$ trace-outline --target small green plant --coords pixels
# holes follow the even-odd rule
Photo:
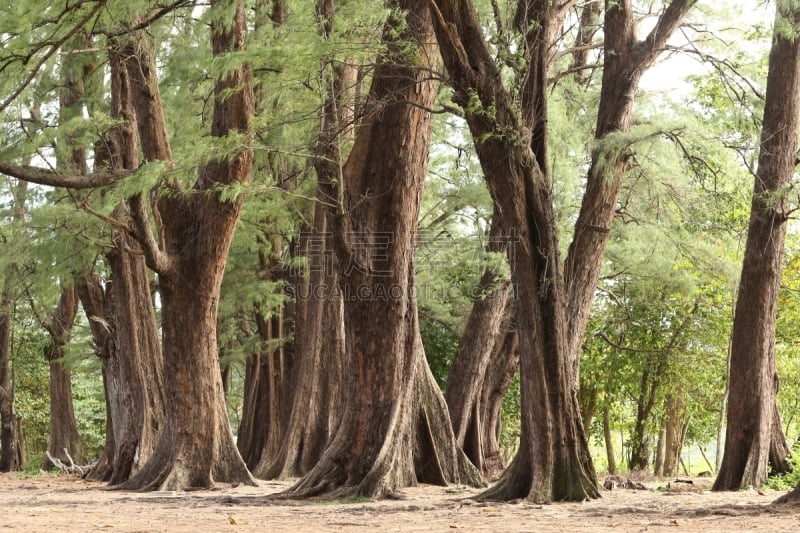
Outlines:
[[[795,488],[800,480],[800,442],[796,442],[792,448],[791,455],[789,459],[792,468],[790,472],[769,477],[766,486],[771,489],[776,490],[791,490]]]

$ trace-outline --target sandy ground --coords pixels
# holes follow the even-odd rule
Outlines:
[[[261,482],[259,487],[222,487],[214,491],[137,493],[104,490],[104,484],[85,481],[71,476],[44,475],[27,478],[14,474],[1,474],[0,479],[0,532],[9,530],[59,532],[105,531],[203,531],[207,532],[270,531],[314,532],[341,531],[377,531],[410,532],[418,531],[535,532],[677,531],[730,532],[762,531],[779,532],[800,531],[800,505],[776,506],[769,504],[782,493],[771,491],[745,491],[734,493],[711,493],[706,490],[709,480],[695,480],[693,485],[672,483],[670,491],[617,489],[603,492],[602,499],[577,504],[485,503],[468,499],[478,491],[457,487],[448,488],[425,486],[406,489],[403,500],[328,502],[275,501],[267,497],[290,485],[284,482]],[[647,484],[654,488],[667,485],[662,482]]]

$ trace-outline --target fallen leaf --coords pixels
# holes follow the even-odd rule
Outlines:
[[[757,494],[761,495],[762,496],[766,495],[764,494],[766,493],[762,490],[760,488],[758,491],[757,489]]]

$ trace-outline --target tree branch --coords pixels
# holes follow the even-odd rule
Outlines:
[[[133,174],[135,170],[121,170],[101,172],[97,172],[87,175],[64,175],[55,171],[26,165],[18,166],[10,165],[0,161],[0,173],[28,182],[56,187],[63,187],[75,189],[88,189],[106,186]]]
[[[635,67],[639,69],[646,69],[652,64],[661,52],[665,49],[668,39],[681,24],[686,14],[696,2],[696,0],[672,0],[667,8],[659,17],[654,27],[648,36],[644,40],[637,43],[636,48],[636,56],[638,60]]]
[[[53,42],[49,50],[45,53],[31,70],[28,75],[6,99],[0,103],[0,111],[5,110],[22,92],[34,79],[43,65],[58,51],[61,46],[65,43],[91,20],[102,8],[105,4],[105,1],[99,1],[89,13],[61,38]]]
[[[139,193],[130,199],[131,215],[133,226],[132,234],[142,247],[147,265],[150,269],[160,274],[165,274],[172,270],[174,266],[174,258],[160,248],[158,243],[152,232],[148,217],[143,194]]]

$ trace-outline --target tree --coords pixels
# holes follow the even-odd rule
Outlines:
[[[490,473],[485,454],[486,429],[493,431],[496,420],[483,420],[484,383],[490,363],[499,364],[498,360],[491,357],[496,354],[506,335],[503,325],[509,294],[509,282],[495,266],[489,266],[482,275],[477,290],[477,295],[464,328],[448,377],[445,396],[457,441],[472,462],[485,474]],[[499,213],[493,213],[488,249],[498,253],[502,251],[502,233]]]
[[[342,158],[341,147],[351,141],[354,122],[354,88],[356,84],[356,67],[336,58],[335,53],[327,50],[323,55],[320,73],[323,97],[318,130],[314,139],[311,157],[316,175],[316,200],[313,205],[313,220],[310,227],[301,227],[293,250],[305,263],[303,270],[290,267],[287,291],[293,308],[294,331],[303,333],[294,336],[292,347],[293,358],[291,372],[284,373],[284,386],[288,393],[283,397],[286,403],[285,430],[277,442],[278,447],[263,455],[254,470],[256,477],[269,478],[299,477],[309,472],[321,457],[339,420],[340,412],[335,406],[343,380],[344,338],[343,306],[333,248],[332,231],[337,200],[336,192]],[[338,23],[333,0],[316,1],[314,14],[323,40],[328,44],[334,32],[334,23]]]
[[[77,314],[78,299],[73,285],[62,286],[58,303],[49,321],[43,323],[51,338],[43,356],[48,362],[50,370],[50,426],[47,452],[50,456],[45,458],[42,468],[46,470],[55,466],[50,457],[67,462],[70,456],[77,461],[82,462],[84,458],[83,445],[76,425],[72,394],[71,373],[64,361],[65,354],[64,347],[67,343]]]
[[[249,181],[253,151],[245,146],[226,158],[214,159],[200,169],[194,186],[181,194],[172,194],[159,198],[154,209],[162,221],[163,249],[147,226],[144,197],[141,193],[133,197],[131,202],[137,238],[142,245],[148,265],[159,274],[159,287],[162,300],[162,327],[166,392],[166,423],[151,458],[136,475],[123,484],[124,488],[176,489],[213,486],[214,480],[253,483],[234,443],[228,420],[217,356],[217,306],[226,257],[243,199],[239,196],[223,198],[224,187]],[[142,36],[130,45],[126,67],[131,80],[139,134],[147,161],[171,161],[171,155],[155,75],[155,62]],[[253,111],[253,101],[250,68],[245,64],[238,64],[216,80],[211,135],[219,138],[247,134]],[[219,1],[211,4],[212,21],[211,40],[213,53],[217,56],[245,49],[246,23],[243,1]]]
[[[6,265],[0,298],[0,472],[6,472],[18,470],[22,467],[23,449],[23,444],[18,433],[18,422],[14,407],[14,385],[10,358],[12,321],[14,314],[16,292],[13,287],[16,283],[18,266],[13,264]],[[27,182],[19,182],[12,188],[13,198],[13,214],[12,218],[15,224],[15,230],[23,222],[25,210],[25,203],[27,188]]]
[[[480,484],[479,474],[456,445],[443,398],[426,363],[420,337],[414,285],[414,241],[432,124],[429,109],[434,101],[436,82],[428,75],[435,62],[430,10],[415,2],[403,0],[386,4],[392,9],[382,34],[387,52],[378,60],[352,151],[342,167],[342,181],[335,197],[339,199],[333,232],[339,282],[344,299],[345,349],[345,382],[341,390],[343,404],[341,421],[318,463],[288,491],[288,495],[311,496],[322,494],[385,496],[416,482]]]
[[[800,20],[800,10],[791,2],[778,2],[770,55],[760,149],[753,193],[747,237],[735,313],[731,348],[728,423],[723,461],[713,490],[736,490],[750,486],[759,486],[766,481],[773,429],[775,422],[775,395],[777,391],[777,377],[775,363],[775,340],[776,306],[781,278],[783,253],[789,209],[786,193],[796,165],[798,114],[800,110],[800,41],[797,37]]]

